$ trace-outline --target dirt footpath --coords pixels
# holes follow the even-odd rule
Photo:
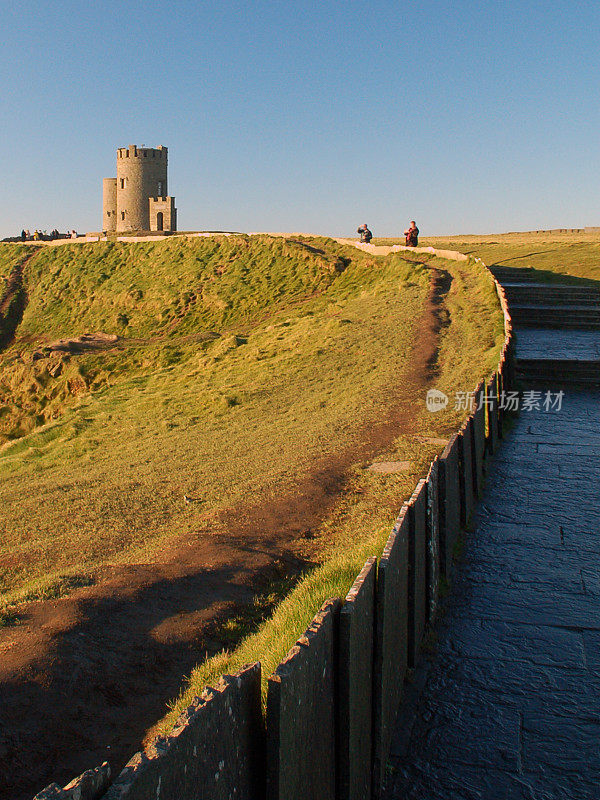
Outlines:
[[[218,638],[219,624],[245,606],[275,578],[299,572],[310,563],[310,532],[318,527],[343,493],[348,468],[384,452],[399,434],[411,431],[416,413],[409,399],[395,398],[385,419],[364,429],[360,444],[318,463],[293,494],[249,508],[230,510],[220,521],[221,535],[207,530],[165,552],[161,563],[108,568],[93,587],[79,589],[65,599],[31,604],[21,610],[22,624],[0,630],[0,799],[27,800],[53,780],[63,785],[76,775],[108,759],[117,772],[139,747],[147,731],[164,714],[166,702],[178,693],[184,679],[200,660],[230,644]],[[439,329],[445,320],[440,310],[451,279],[448,274],[432,269],[432,283],[415,344],[415,358],[403,382],[410,387],[406,398],[427,385],[435,375]]]

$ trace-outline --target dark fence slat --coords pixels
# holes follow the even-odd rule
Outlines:
[[[515,386],[515,358],[514,337],[512,332],[512,328],[510,328],[507,335],[507,340],[503,352],[505,364],[505,367],[503,375],[503,383],[505,391],[512,391]]]
[[[441,574],[446,577],[450,574],[454,547],[460,528],[460,490],[459,467],[459,437],[456,433],[450,440],[439,460],[439,519],[440,541],[440,562]]]
[[[495,372],[486,386],[486,405],[487,427],[486,449],[491,456],[496,452],[498,445],[498,386],[497,375]]]
[[[109,763],[105,762],[99,767],[86,771],[62,788],[55,782],[34,796],[33,800],[99,800],[110,783],[111,771]]]
[[[427,617],[428,623],[434,618],[438,603],[440,571],[439,509],[439,460],[437,455],[432,463],[426,480],[427,488]]]
[[[152,797],[161,800],[196,800],[201,797],[222,800],[234,797],[246,800],[256,800],[263,792],[262,782],[265,774],[264,749],[264,734],[260,694],[260,665],[257,661],[231,676],[225,675],[214,688],[209,687],[182,713],[169,737],[157,739],[146,752],[136,754],[125,767],[115,782],[104,796],[104,800],[147,800]]]
[[[407,596],[409,519],[404,507],[388,539],[379,564],[377,583],[377,600],[376,611],[377,629],[375,649],[374,686],[373,694],[374,706],[373,735],[374,739],[373,780],[373,795],[378,796],[383,782],[393,729],[403,690],[403,682],[407,665]]]
[[[341,601],[334,599],[325,603],[308,628],[268,680],[267,709],[267,797],[271,800],[303,800],[308,797],[323,800],[335,800],[336,784],[336,755],[335,736],[337,665],[337,630]]]
[[[350,590],[340,611],[339,636],[339,691],[338,720],[339,742],[338,797],[342,800],[363,800],[371,797],[372,765],[373,664],[375,629],[375,600],[377,559],[373,557],[368,560]]]
[[[460,507],[460,518],[461,526],[466,530],[474,509],[475,500],[474,487],[473,442],[474,438],[473,429],[473,419],[471,415],[463,424],[458,436],[459,450]]]
[[[502,397],[505,390],[504,387],[504,360],[501,360],[496,374],[497,378],[497,395],[498,399],[497,410],[497,434],[499,440],[503,439],[503,432],[504,410],[501,406],[503,405],[502,401]]]
[[[483,484],[485,465],[486,427],[485,394],[485,388],[483,380],[478,386],[475,392],[475,396],[476,408],[473,413],[472,418],[472,457],[474,490],[477,498],[483,489]]]
[[[408,645],[407,650],[408,666],[413,667],[417,664],[419,650],[423,636],[427,617],[426,549],[427,525],[427,488],[425,479],[421,479],[418,484],[412,496],[406,506],[406,514],[409,520],[408,533],[408,575],[407,598],[408,613],[407,632]]]

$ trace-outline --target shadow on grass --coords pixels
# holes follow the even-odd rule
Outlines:
[[[71,618],[46,621],[50,625],[63,624],[63,629],[53,637],[46,653],[26,661],[25,667],[0,684],[0,798],[27,799],[53,780],[63,785],[77,775],[107,759],[116,771],[139,749],[145,734],[166,711],[165,702],[178,694],[185,676],[206,658],[238,643],[242,637],[254,631],[312,564],[271,551],[264,539],[255,551],[263,566],[258,570],[240,565],[241,559],[230,558],[231,564],[206,568],[176,578],[152,579],[152,565],[130,567],[131,582],[138,587],[133,592],[122,586],[112,592],[104,586],[103,596],[71,598]],[[33,619],[25,612],[18,621],[31,621],[43,630],[43,620]]]
[[[589,278],[580,277],[556,271],[538,269],[534,267],[527,267],[507,266],[508,262],[523,258],[527,258],[537,254],[533,252],[525,255],[493,262],[487,265],[493,272],[495,267],[499,267],[502,271],[503,279],[510,283],[512,277],[517,279],[522,279],[524,272],[527,272],[527,282],[536,283],[545,283],[566,286],[595,288],[600,290],[600,281]]]

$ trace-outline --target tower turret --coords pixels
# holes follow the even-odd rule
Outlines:
[[[117,218],[117,178],[105,178],[103,181],[103,218],[102,231],[112,232],[116,230]]]
[[[151,148],[132,146],[117,149],[117,179],[103,179],[103,230],[121,232],[132,231],[159,230],[172,231],[176,230],[176,212],[174,199],[168,195],[167,174],[168,152],[166,147]],[[114,180],[116,207],[113,215],[113,185]],[[111,224],[114,216],[115,224]]]

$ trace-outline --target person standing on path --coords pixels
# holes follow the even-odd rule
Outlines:
[[[404,231],[406,246],[413,247],[418,247],[418,240],[419,230],[416,225],[416,221],[412,220],[408,229]]]
[[[372,232],[368,228],[367,224],[365,223],[357,229],[357,232],[360,236],[360,242],[365,243],[370,243],[372,236]]]

